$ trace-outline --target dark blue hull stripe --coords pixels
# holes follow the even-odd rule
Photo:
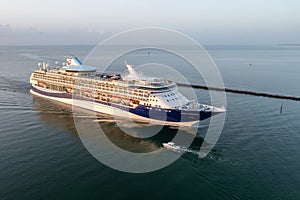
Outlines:
[[[150,108],[143,105],[138,105],[137,107],[133,108],[128,107],[121,105],[102,101],[86,98],[85,97],[73,96],[72,94],[66,93],[55,93],[43,91],[36,88],[32,86],[32,90],[35,92],[45,96],[60,98],[72,99],[72,98],[85,101],[90,101],[104,105],[109,106],[111,106],[143,117],[158,120],[170,122],[184,122],[201,121],[208,118],[217,113],[198,111],[190,111],[171,109],[167,109],[151,107]]]

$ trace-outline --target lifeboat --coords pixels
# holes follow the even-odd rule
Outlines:
[[[133,104],[139,104],[140,103],[139,100],[135,99],[132,100]]]
[[[46,88],[46,83],[41,81],[39,81],[38,84],[38,86],[45,88]]]
[[[73,89],[70,87],[65,87],[66,89],[67,94],[68,93],[72,93]]]

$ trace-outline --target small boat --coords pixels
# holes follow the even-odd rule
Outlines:
[[[168,149],[178,152],[180,152],[181,148],[180,150],[180,146],[176,146],[174,142],[169,142],[167,143],[162,143],[165,148]]]

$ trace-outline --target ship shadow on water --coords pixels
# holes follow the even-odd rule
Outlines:
[[[72,111],[72,106],[67,105],[62,103],[53,101],[36,96],[32,95],[33,99],[32,104],[33,102],[33,108],[37,115],[41,120],[44,123],[49,126],[61,129],[66,131],[70,133],[72,133],[72,135],[76,135],[76,128],[74,124],[74,121]]]
[[[133,131],[129,134],[124,132],[124,127],[120,127],[120,123],[112,122],[101,122],[100,125],[107,138],[113,143],[119,147],[123,149],[131,152],[140,153],[145,153],[154,151],[164,147],[162,144],[172,141],[178,133],[178,129],[175,127],[166,126],[150,125],[150,126],[146,123],[137,123],[137,126],[130,126],[130,128],[126,127],[126,132],[129,130]],[[190,148],[196,151],[200,149],[200,148],[205,142],[201,136],[197,135],[196,136],[189,132],[181,129],[180,134],[180,139],[187,141],[192,141],[190,147],[185,148]],[[154,136],[143,138],[138,138],[139,134],[144,135],[145,129],[151,130],[151,129],[155,130],[153,131],[160,130],[153,135]],[[125,126],[126,125],[124,120],[123,122]],[[131,134],[134,132],[134,135]]]
[[[94,112],[78,108],[74,111],[71,105],[67,105],[63,103],[58,102],[42,98],[32,95],[33,99],[33,106],[39,118],[47,125],[54,127],[61,128],[69,132],[74,136],[78,137],[76,127],[74,121],[74,117],[73,113],[76,113],[76,118],[89,123],[86,124],[94,124],[96,128],[100,126],[107,138],[114,144],[120,148],[127,151],[137,153],[145,153],[155,151],[163,148],[163,143],[171,142],[178,133],[178,128],[167,126],[149,125],[148,123],[138,122],[129,122],[124,119],[114,119],[112,116],[104,114],[97,114],[95,119]],[[192,141],[190,147],[185,147],[195,152],[199,150],[201,146],[207,144],[203,139],[202,135],[206,132],[207,126],[200,126],[197,131],[197,135],[192,131],[188,131],[193,128],[185,128],[181,129],[180,134],[181,139],[186,139]],[[152,132],[153,135],[149,135],[149,137],[145,137],[145,130],[152,130],[158,132]],[[143,137],[139,137],[141,133]]]

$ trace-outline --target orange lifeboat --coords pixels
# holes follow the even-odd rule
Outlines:
[[[38,86],[45,88],[46,88],[46,86],[45,82],[39,81],[38,82]]]
[[[66,87],[66,91],[69,93],[72,93],[73,89],[70,87]]]
[[[135,99],[132,100],[133,104],[139,104],[140,103],[139,100]]]

